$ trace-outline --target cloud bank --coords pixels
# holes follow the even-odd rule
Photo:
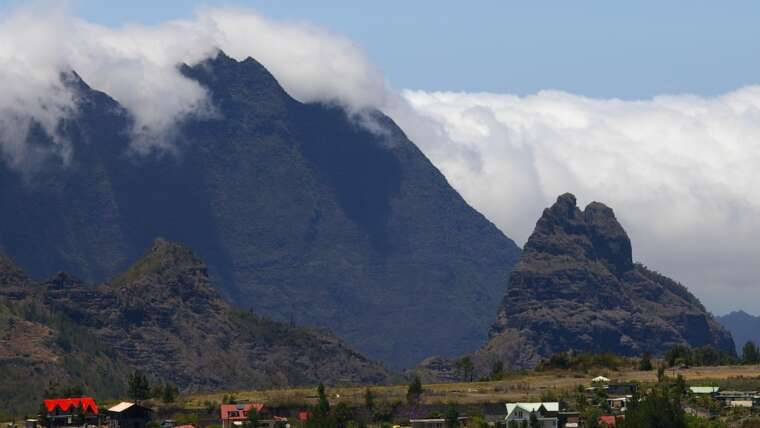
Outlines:
[[[58,120],[73,114],[74,98],[60,82],[60,73],[74,70],[91,86],[112,96],[131,112],[135,120],[134,148],[141,152],[171,147],[169,135],[176,122],[187,115],[213,113],[203,88],[180,74],[177,67],[183,63],[194,64],[214,54],[219,48],[240,61],[251,55],[270,70],[290,94],[300,100],[338,103],[353,111],[384,104],[386,89],[382,76],[366,59],[361,49],[348,39],[306,23],[272,21],[249,9],[200,9],[192,20],[171,21],[155,26],[132,25],[116,28],[100,26],[69,15],[66,10],[46,3],[16,9],[0,19],[0,77],[5,85],[0,97],[0,148],[12,164],[23,167],[32,155],[23,143],[31,118],[36,119],[59,146],[62,156],[67,154],[66,142],[57,137],[56,126]]]
[[[468,201],[519,243],[524,243],[545,206],[549,206],[562,192],[573,191],[583,204],[596,200],[612,206],[632,239],[636,259],[689,285],[710,309],[720,312],[739,307],[760,311],[760,266],[757,262],[760,241],[760,86],[751,86],[714,98],[691,96],[661,96],[641,101],[588,98],[558,91],[544,91],[526,98],[506,94],[403,91],[402,97],[408,104],[399,103],[390,113]]]
[[[57,133],[58,120],[75,114],[73,95],[60,83],[60,71],[76,70],[89,85],[115,98],[135,116],[134,148],[139,153],[171,148],[171,129],[184,115],[214,113],[202,88],[176,71],[178,63],[197,63],[220,48],[239,61],[251,55],[269,69],[288,92],[298,100],[337,103],[354,112],[375,106],[391,115],[464,197],[518,243],[525,242],[543,208],[566,190],[575,193],[583,204],[596,199],[613,207],[632,238],[636,259],[687,284],[716,313],[739,307],[760,313],[760,267],[756,260],[760,247],[760,87],[746,87],[719,97],[664,96],[638,101],[590,98],[549,90],[525,98],[507,94],[393,91],[358,46],[346,38],[307,23],[273,21],[249,9],[200,9],[193,19],[172,21],[154,26],[129,25],[115,29],[96,25],[46,5],[42,7],[24,7],[0,18],[0,77],[5,85],[0,93],[0,155],[20,170],[42,155],[23,143],[33,118],[56,142],[56,155],[66,159],[70,150]]]

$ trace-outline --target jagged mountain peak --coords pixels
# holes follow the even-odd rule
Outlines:
[[[630,240],[622,226],[618,221],[612,209],[600,202],[590,202],[582,212],[578,207],[575,196],[570,193],[564,193],[551,207],[546,209],[537,223],[536,229],[525,245],[525,252],[560,254],[578,259],[598,260],[608,265],[613,274],[620,275],[633,269],[632,251]]]
[[[517,368],[528,367],[557,352],[568,351],[613,352],[624,355],[638,355],[644,352],[659,354],[679,343],[695,347],[708,345],[727,352],[734,352],[733,342],[729,333],[717,323],[696,298],[683,286],[632,261],[631,242],[612,209],[600,202],[593,202],[582,211],[577,207],[575,197],[569,193],[560,196],[555,204],[545,210],[527,244],[519,262],[511,274],[498,319],[491,332],[491,340],[479,355],[500,358]]]

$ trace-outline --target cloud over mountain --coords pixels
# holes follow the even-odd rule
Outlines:
[[[199,9],[193,19],[170,21],[156,26],[128,25],[118,28],[100,26],[69,15],[65,9],[44,3],[15,9],[0,20],[0,76],[6,89],[0,96],[1,148],[10,161],[22,167],[31,155],[23,143],[30,119],[35,118],[49,135],[55,137],[58,120],[72,113],[73,97],[60,83],[60,73],[75,70],[88,84],[114,97],[131,112],[135,120],[135,147],[139,152],[169,146],[167,135],[177,121],[188,114],[213,114],[202,88],[179,72],[178,65],[185,63],[194,64],[212,55],[218,48],[239,60],[252,56],[273,72],[290,94],[301,101],[335,102],[353,110],[383,104],[386,91],[384,79],[370,64],[356,45],[347,39],[306,23],[272,21],[249,9]],[[65,157],[66,141],[60,141],[61,152]]]
[[[751,86],[712,99],[692,95],[660,96],[647,100],[594,99],[557,91],[543,91],[525,98],[506,94],[403,91],[403,97],[410,105],[400,104],[391,114],[469,202],[521,243],[525,241],[542,209],[557,194],[571,190],[585,202],[604,200],[618,208],[625,226],[639,244],[636,258],[684,282],[702,298],[710,309],[723,311],[742,301],[756,300],[759,268],[755,261],[760,245],[760,139],[760,86]]]

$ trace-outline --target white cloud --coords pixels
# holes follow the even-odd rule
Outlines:
[[[613,207],[632,238],[636,258],[688,285],[709,307],[719,312],[738,307],[759,311],[758,294],[760,267],[756,260],[760,247],[760,86],[752,86],[713,99],[694,96],[663,96],[641,101],[625,101],[614,99],[593,99],[556,91],[545,91],[525,98],[505,94],[404,91],[402,95],[409,105],[399,102],[388,111],[469,202],[521,244],[526,240],[543,208],[550,205],[560,193],[573,192],[584,204],[596,199]]]
[[[89,85],[112,96],[130,111],[136,119],[134,147],[139,151],[170,147],[171,130],[176,121],[189,113],[210,113],[204,88],[179,74],[177,66],[182,63],[194,64],[213,54],[219,48],[240,61],[251,55],[271,71],[290,94],[301,101],[335,102],[355,111],[383,104],[386,91],[384,79],[369,63],[360,49],[349,40],[309,24],[270,20],[249,9],[200,9],[193,20],[175,20],[155,26],[129,25],[119,28],[100,26],[69,15],[65,9],[46,3],[38,3],[33,6],[16,9],[0,19],[0,78],[4,83],[4,90],[0,97],[0,148],[15,166],[26,165],[32,149],[23,144],[30,118],[39,120],[49,135],[56,137],[57,120],[72,113],[73,99],[59,83],[59,72],[69,70],[76,70]],[[60,153],[67,154],[66,142],[57,138]]]

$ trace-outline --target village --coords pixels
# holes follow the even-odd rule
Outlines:
[[[431,399],[439,395],[440,385],[423,385],[416,375],[406,387],[405,399],[388,400],[388,387],[327,388],[321,384],[305,399],[294,399],[290,404],[274,398],[269,402],[248,399],[243,393],[239,399],[233,394],[222,395],[221,402],[210,401],[202,396],[181,397],[170,392],[159,398],[137,393],[141,400],[98,402],[91,396],[64,396],[45,398],[40,405],[38,414],[3,423],[3,428],[246,428],[262,427],[273,428],[309,427],[446,428],[452,427],[557,428],[636,426],[626,424],[626,415],[634,408],[647,406],[646,401],[674,403],[678,408],[674,410],[685,418],[689,427],[760,427],[760,392],[756,390],[724,389],[715,382],[691,382],[688,386],[681,373],[671,378],[659,369],[657,382],[623,382],[599,375],[570,387],[552,388],[541,393],[538,400],[494,402],[480,402]],[[741,375],[739,384],[755,385],[759,377],[746,379]],[[479,382],[472,382],[468,391],[476,392]],[[659,391],[667,391],[667,396],[657,395]],[[527,389],[524,398],[533,397]]]

